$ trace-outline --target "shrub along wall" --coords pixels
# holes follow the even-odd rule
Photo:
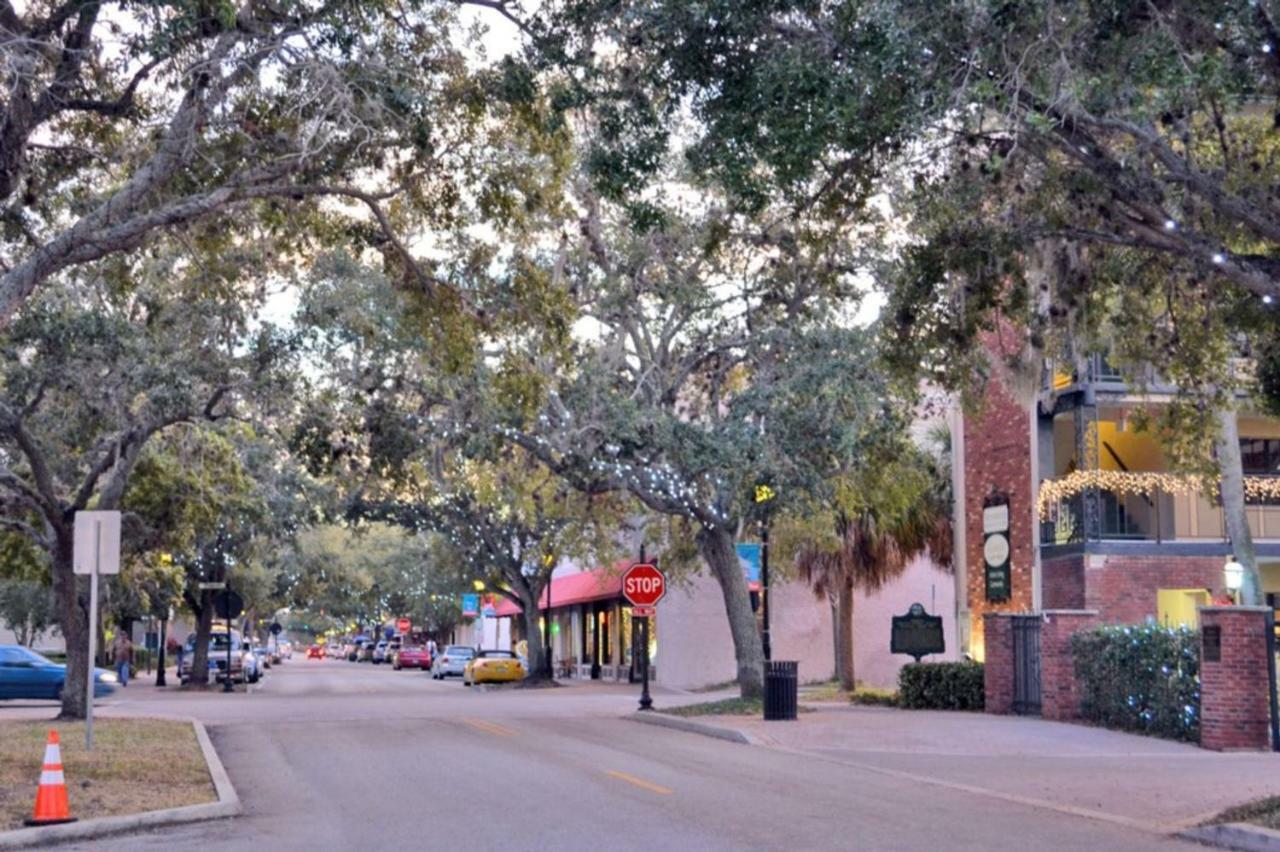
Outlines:
[[[1199,665],[1200,648],[1198,632],[1187,628],[1166,628],[1154,625],[1104,627],[1077,633],[1072,638],[1072,652],[1081,694],[1081,718],[1103,726],[1193,742],[1199,742],[1200,714]]]
[[[984,670],[982,664],[971,662],[952,662],[948,663],[911,663],[902,667],[899,677],[899,706],[913,709],[982,710],[984,706]]]

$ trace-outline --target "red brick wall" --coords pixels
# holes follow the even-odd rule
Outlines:
[[[1045,609],[1059,609],[1076,610],[1085,608],[1084,557],[1079,554],[1050,560],[1042,560],[1042,604]]]
[[[1213,663],[1204,657],[1202,640],[1201,680],[1201,745],[1208,750],[1267,750],[1270,746],[1269,715],[1269,694],[1266,631],[1269,626],[1269,611],[1262,607],[1205,607],[1200,609],[1202,636],[1204,627],[1217,626],[1221,629],[1221,660]]]
[[[984,614],[991,611],[1028,612],[1032,610],[1032,571],[1038,526],[1034,523],[1031,490],[1031,439],[1028,407],[1019,404],[1000,383],[993,379],[986,386],[982,410],[964,417],[964,512],[966,535],[966,590],[971,622],[971,649],[980,659],[983,644]],[[982,519],[983,501],[993,487],[1009,497],[1010,533],[1011,599],[1003,603],[990,604],[986,601]]]
[[[1223,582],[1222,568],[1225,560],[1221,557],[1092,555],[1084,557],[1084,607],[1098,611],[1104,623],[1141,623],[1149,617],[1158,617],[1157,590],[1177,588],[1222,590]]]
[[[1008,714],[1012,712],[1014,688],[1014,673],[1012,619],[1006,614],[988,612],[984,616],[985,654],[984,671],[985,713]]]
[[[1098,612],[1086,610],[1063,611],[1045,610],[1041,632],[1041,681],[1042,719],[1068,721],[1079,719],[1080,689],[1074,672],[1074,660],[1071,649],[1071,637],[1074,633],[1098,625]]]

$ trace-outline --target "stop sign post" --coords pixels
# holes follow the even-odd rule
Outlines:
[[[641,648],[642,684],[642,693],[639,704],[641,710],[652,710],[652,700],[649,693],[649,619],[655,612],[656,605],[665,595],[665,576],[656,566],[643,562],[643,547],[640,563],[632,565],[623,575],[622,588],[624,598],[632,605],[633,617],[639,620]]]

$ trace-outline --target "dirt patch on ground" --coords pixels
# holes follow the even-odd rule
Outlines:
[[[0,721],[0,830],[20,828],[32,812],[42,764],[45,744],[49,729],[58,731],[72,817],[80,819],[120,815],[216,801],[216,794],[191,723],[141,719],[97,719],[94,725],[94,751],[85,751],[84,724],[52,721]]]

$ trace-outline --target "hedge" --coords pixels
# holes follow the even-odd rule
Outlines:
[[[1076,675],[1081,687],[1081,714],[1084,719],[1106,727],[1149,734],[1171,739],[1198,742],[1200,724],[1199,633],[1187,628],[1167,628],[1152,624],[1133,626],[1111,626],[1080,632],[1072,637],[1072,651]]]
[[[899,677],[899,703],[902,707],[916,709],[972,710],[982,710],[985,704],[984,669],[982,663],[968,662],[949,662],[945,663],[911,663],[902,667]]]

